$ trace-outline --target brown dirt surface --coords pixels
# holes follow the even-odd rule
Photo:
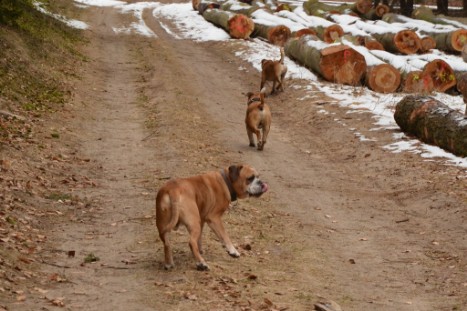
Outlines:
[[[42,246],[19,258],[1,258],[0,310],[152,310],[312,310],[315,303],[328,299],[336,302],[345,310],[411,311],[416,310],[464,310],[467,305],[467,178],[465,169],[447,165],[441,160],[425,161],[418,155],[410,153],[392,153],[382,148],[393,141],[394,131],[371,132],[378,141],[360,141],[348,128],[356,128],[364,135],[373,128],[372,114],[348,114],[345,109],[331,104],[321,91],[305,99],[305,89],[292,87],[306,82],[287,80],[285,92],[266,98],[272,109],[273,123],[268,142],[263,153],[249,147],[244,123],[246,92],[258,89],[261,76],[254,68],[233,55],[235,42],[197,42],[173,39],[148,12],[144,12],[145,21],[159,37],[116,34],[111,27],[132,22],[132,17],[112,8],[89,7],[80,11],[80,19],[93,26],[83,33],[88,41],[82,52],[89,59],[76,68],[77,79],[73,80],[73,96],[56,118],[43,120],[44,148],[24,148],[30,155],[23,161],[2,161],[2,172],[23,172],[32,167],[31,175],[57,192],[72,194],[67,198],[36,195],[35,209],[24,214],[24,221],[39,217],[28,234]],[[223,218],[231,238],[242,255],[237,259],[229,257],[209,228],[204,231],[204,257],[212,269],[206,272],[197,271],[189,248],[186,230],[182,228],[172,234],[176,267],[171,272],[162,269],[163,248],[156,231],[154,200],[158,188],[171,177],[182,177],[218,169],[236,163],[247,163],[255,167],[270,187],[270,192],[258,199],[247,199],[235,203]],[[48,163],[45,169],[33,164],[34,152]],[[15,275],[5,268],[11,262],[18,262]],[[1,246],[19,236],[2,237]],[[60,137],[49,138],[54,129],[60,129]],[[317,113],[324,108],[329,114]]]

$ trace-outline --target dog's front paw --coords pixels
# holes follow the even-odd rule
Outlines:
[[[209,270],[209,266],[205,263],[204,262],[200,262],[198,263],[197,263],[196,267],[198,271],[207,271]]]
[[[251,142],[250,142],[249,146],[252,147],[256,147],[255,143]]]
[[[259,142],[258,145],[257,150],[262,151],[264,147],[264,144],[261,142]]]
[[[174,268],[174,264],[164,264],[164,269],[166,270],[170,270]]]
[[[228,254],[232,257],[236,258],[240,257],[240,253],[235,249],[232,251],[228,251]]]

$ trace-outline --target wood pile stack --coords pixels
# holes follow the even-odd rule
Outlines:
[[[389,7],[383,4],[372,7],[372,0],[357,0],[353,3],[345,3],[336,6],[323,3],[318,0],[309,0],[298,6],[288,3],[280,3],[273,0],[235,0],[204,2],[197,0],[192,0],[193,6],[205,19],[227,31],[233,39],[247,39],[254,37],[260,37],[272,44],[285,47],[286,55],[307,67],[328,81],[352,85],[364,84],[376,92],[389,93],[398,91],[430,93],[434,91],[443,92],[454,89],[457,84],[457,77],[460,73],[454,71],[446,61],[439,59],[425,61],[425,66],[408,72],[395,66],[382,57],[377,63],[367,64],[366,59],[369,52],[372,58],[380,56],[370,51],[381,50],[396,55],[430,54],[435,48],[452,54],[460,54],[467,41],[467,28],[459,28],[435,17],[429,9],[425,8],[414,11],[414,17],[428,21],[432,27],[414,29],[413,25],[403,27],[413,19],[391,13]],[[348,25],[366,24],[365,35],[353,35],[347,27],[335,22],[337,16],[348,16],[356,19]],[[381,32],[381,26],[388,31]],[[352,45],[344,44],[352,41]],[[357,52],[355,46],[359,47]]]

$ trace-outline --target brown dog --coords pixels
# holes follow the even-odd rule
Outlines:
[[[265,86],[266,81],[272,81],[273,83],[271,94],[272,94],[277,90],[283,91],[283,83],[285,76],[287,72],[287,67],[284,63],[284,48],[281,46],[280,51],[281,56],[280,60],[276,61],[265,59],[261,61],[262,72],[261,77],[261,83],[260,90],[263,90],[264,84]],[[275,86],[277,82],[277,87]]]
[[[250,91],[247,95],[248,99],[247,104],[246,119],[245,117],[246,128],[250,144],[251,147],[255,147],[255,143],[253,134],[255,134],[257,139],[257,149],[262,151],[266,143],[272,119],[269,105],[264,102],[264,93],[255,94]]]
[[[260,180],[255,169],[247,165],[233,165],[220,171],[215,171],[204,174],[186,178],[170,180],[158,191],[156,199],[156,222],[160,238],[164,244],[165,262],[165,269],[171,269],[174,265],[171,246],[169,240],[169,234],[172,230],[176,230],[180,224],[186,225],[190,237],[189,244],[197,265],[197,270],[209,270],[208,266],[201,255],[201,236],[204,224],[208,224],[225,246],[229,255],[233,257],[240,257],[239,253],[235,248],[224,228],[221,217],[229,206],[230,202],[251,196],[258,197],[268,190],[268,185]]]

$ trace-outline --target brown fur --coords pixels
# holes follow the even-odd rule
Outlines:
[[[267,190],[267,185],[260,180],[255,169],[247,165],[233,165],[220,171],[215,171],[191,177],[171,180],[161,187],[157,194],[156,201],[156,223],[161,240],[164,244],[165,268],[170,270],[174,265],[172,251],[169,239],[169,234],[172,230],[176,230],[180,224],[186,226],[190,237],[189,244],[197,265],[198,270],[207,270],[210,269],[201,255],[202,249],[201,236],[204,224],[207,223],[223,243],[231,257],[239,257],[240,255],[233,245],[224,228],[221,218],[223,214],[228,208],[231,200],[240,199],[252,196],[258,197]]]
[[[272,119],[271,114],[270,107],[264,101],[264,93],[262,92],[255,94],[250,91],[247,95],[248,98],[246,116],[245,120],[246,128],[249,140],[249,146],[255,147],[255,143],[253,134],[255,134],[257,139],[257,150],[263,150],[265,144],[269,133]]]
[[[266,81],[272,81],[273,83],[271,94],[278,90],[283,91],[283,83],[285,76],[287,72],[287,66],[284,65],[284,50],[282,46],[280,49],[281,56],[280,60],[274,60],[263,59],[261,62],[262,71],[261,78],[261,83],[260,90],[263,90],[264,84],[265,86]]]

